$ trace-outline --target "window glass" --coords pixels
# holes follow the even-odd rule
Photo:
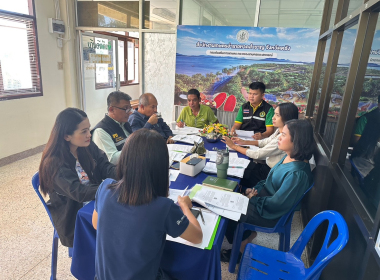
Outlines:
[[[332,88],[327,97],[330,101],[328,106],[329,106],[327,118],[323,129],[323,125],[321,131],[323,131],[323,138],[329,149],[331,150],[335,134],[337,122],[340,114],[341,105],[343,97],[345,90],[346,81],[350,65],[356,37],[357,29],[357,25],[356,25],[350,29],[345,30],[343,36],[341,47],[339,54],[338,63],[335,73],[331,73],[329,78],[333,79],[333,84]]]
[[[125,82],[125,67],[124,67],[126,60],[125,61],[124,46],[124,41],[119,40],[118,43],[118,58],[119,68],[120,82]]]
[[[7,1],[3,0],[5,1],[0,1],[0,10],[4,10],[6,11],[18,13],[23,14],[29,14],[29,1],[27,0],[15,0]]]
[[[330,47],[331,42],[331,38],[328,38],[326,42],[323,60],[322,69],[321,67],[321,72],[319,80],[318,89],[315,104],[313,115],[314,121],[316,120],[319,107],[320,99],[322,91],[323,82],[324,82],[325,73]]]
[[[135,78],[134,83],[138,83],[139,81],[139,75],[138,77],[139,71],[139,60],[138,62],[139,52],[138,47],[135,47]]]
[[[115,80],[116,70],[114,66],[116,61],[115,60],[114,52],[115,42],[114,40],[109,40],[101,38],[95,38],[95,40],[90,37],[84,37],[84,44],[87,40],[88,52],[88,58],[89,62],[95,64],[95,77],[96,89],[114,87]],[[94,45],[92,44],[94,40]]]
[[[128,71],[128,80],[131,81],[135,79],[134,71],[135,66],[134,49],[134,42],[132,41],[127,41],[127,46],[128,46],[127,50],[128,56],[128,65],[127,63]]]
[[[183,0],[182,11],[182,25],[204,25],[211,26],[209,25],[224,26],[253,26],[255,17],[256,7],[256,0],[223,1],[196,0]],[[260,3],[266,2],[264,0]]]
[[[320,28],[323,10],[324,1],[310,0],[266,0],[261,2],[258,26],[263,27],[285,27],[308,28]]]
[[[10,42],[0,44],[0,99],[17,98],[24,96],[37,95],[41,95],[41,81],[38,61],[36,41],[34,30],[34,20],[29,18],[25,18],[17,16],[8,15],[5,13],[0,13],[0,38],[12,38]]]
[[[356,183],[358,193],[364,195],[363,203],[365,204],[371,216],[374,217],[380,201],[380,108],[379,98],[380,94],[380,27],[378,23],[374,37],[367,67],[361,95],[356,113],[356,121],[352,124],[353,130],[349,150],[343,152],[348,155],[344,166],[345,173],[351,173]]]
[[[176,13],[178,4],[177,2],[178,0],[171,1],[155,0],[151,0],[149,1],[144,1],[144,28],[149,29],[171,30],[175,30],[176,26]]]
[[[339,0],[333,0],[334,2],[333,4],[331,16],[329,25],[329,29],[331,29],[335,23],[336,14],[337,12],[337,8]]]
[[[139,28],[139,1],[102,1],[82,0],[78,0],[77,3],[78,25],[84,27],[97,27],[120,28]]]
[[[355,10],[363,4],[363,0],[350,0],[349,4],[348,11],[347,15],[349,15]]]
[[[182,9],[182,25],[199,25],[200,19],[200,12],[201,8],[199,4],[192,0],[183,0]]]

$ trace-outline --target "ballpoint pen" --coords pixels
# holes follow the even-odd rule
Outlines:
[[[199,208],[201,218],[204,225],[205,225],[205,221],[203,215],[202,210]]]
[[[187,190],[189,186],[187,186],[181,196],[182,197],[185,195],[186,191]]]

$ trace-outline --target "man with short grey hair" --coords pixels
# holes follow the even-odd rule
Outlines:
[[[153,129],[160,133],[168,143],[174,143],[173,139],[172,141],[173,134],[169,126],[165,123],[161,117],[157,116],[157,108],[158,102],[154,95],[150,93],[145,93],[140,96],[139,101],[139,105],[138,109],[133,112],[128,121],[131,126],[133,132],[137,130],[142,128]]]
[[[132,112],[132,108],[130,103],[131,97],[126,93],[119,91],[115,91],[110,93],[107,99],[108,114],[94,127],[91,133],[93,142],[102,150],[106,153],[108,159],[111,163],[116,164],[120,156],[123,147],[128,137],[133,132],[128,122],[128,119]]]

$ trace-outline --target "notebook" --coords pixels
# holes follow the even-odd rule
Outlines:
[[[203,185],[228,191],[234,191],[237,185],[237,182],[232,180],[224,179],[212,176],[208,176],[202,183]]]

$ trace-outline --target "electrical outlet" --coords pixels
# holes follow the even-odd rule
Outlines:
[[[58,70],[63,70],[63,62],[58,62]]]

